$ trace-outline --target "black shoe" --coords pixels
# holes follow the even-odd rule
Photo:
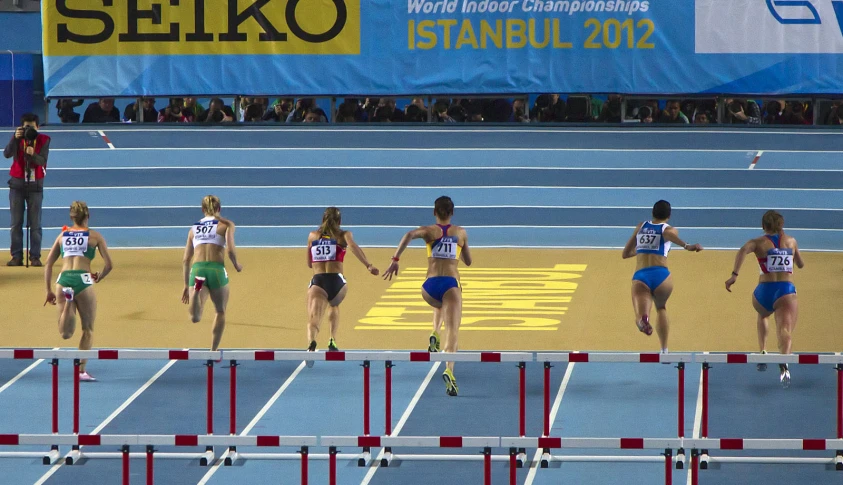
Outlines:
[[[41,261],[39,258],[35,258],[30,260],[30,266],[35,267],[41,267],[43,266]]]
[[[309,344],[309,345],[307,349],[308,352],[315,352],[316,350],[317,344],[315,340]],[[306,365],[308,368],[312,368],[314,364],[314,360],[306,360]]]
[[[12,267],[17,266],[23,266],[23,262],[21,258],[13,258],[8,262],[7,262],[6,266]]]
[[[334,352],[339,350],[334,339],[332,337],[329,341],[328,348],[328,350]]]

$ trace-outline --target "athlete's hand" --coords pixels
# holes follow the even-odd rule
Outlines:
[[[52,291],[48,291],[46,296],[46,300],[44,304],[45,307],[48,303],[52,305],[56,305],[56,301],[57,299],[56,295]]]
[[[235,264],[234,267],[237,272],[241,272],[243,268],[244,267],[240,264]]]
[[[730,287],[737,281],[737,277],[733,275],[725,282],[726,290],[730,292],[732,292],[731,291]]]
[[[386,271],[384,272],[383,279],[387,280],[391,280],[393,275],[398,275],[399,265],[397,261],[392,261]]]
[[[379,271],[377,268],[370,264],[367,268],[367,269],[371,274],[376,276],[379,275]]]
[[[189,303],[189,288],[187,287],[185,287],[183,291],[182,297],[181,299],[182,303],[187,304]]]
[[[99,281],[99,273],[97,272],[93,273],[91,273],[91,277],[94,283],[98,283]]]
[[[703,250],[703,247],[699,244],[694,244],[692,245],[690,244],[686,246],[686,250],[695,252],[699,252]]]

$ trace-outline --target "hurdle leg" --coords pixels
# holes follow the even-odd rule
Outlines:
[[[698,450],[693,448],[691,451],[691,481],[692,485],[699,485],[699,481]]]
[[[336,485],[337,461],[337,451],[336,447],[332,446],[329,449],[329,485]]]
[[[483,449],[484,461],[484,485],[492,485],[491,476],[491,468],[492,458],[491,454],[492,454],[491,448],[487,447]]]
[[[146,448],[146,485],[154,485],[154,459],[153,455],[155,451],[153,446],[149,445]]]
[[[510,451],[510,458],[509,465],[510,463],[509,478],[509,485],[517,485],[516,461],[517,449],[515,448],[510,448],[509,453]]]
[[[666,449],[664,453],[665,461],[665,485],[672,485],[672,475],[673,471],[672,460],[672,450]]]
[[[307,446],[303,446],[301,449],[301,485],[308,485],[308,456],[309,450]]]
[[[130,485],[130,471],[129,464],[130,466],[129,445],[124,445],[121,450],[122,452],[122,485]]]

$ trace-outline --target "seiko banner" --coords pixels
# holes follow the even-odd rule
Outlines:
[[[385,95],[567,93],[688,94],[835,94],[843,91],[843,0],[46,0],[42,1],[46,86],[49,97],[242,94],[247,95]]]

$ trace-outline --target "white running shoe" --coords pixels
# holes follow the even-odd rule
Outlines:
[[[767,370],[767,364],[765,363],[758,363],[757,365],[757,369],[759,372],[763,372]],[[766,351],[762,351],[760,352],[762,355],[766,355],[767,353]]]
[[[783,388],[787,389],[790,385],[791,379],[791,375],[788,368],[787,364],[780,364],[780,381]]]
[[[79,374],[79,378],[80,382],[95,382],[98,380],[86,372],[80,372]]]

